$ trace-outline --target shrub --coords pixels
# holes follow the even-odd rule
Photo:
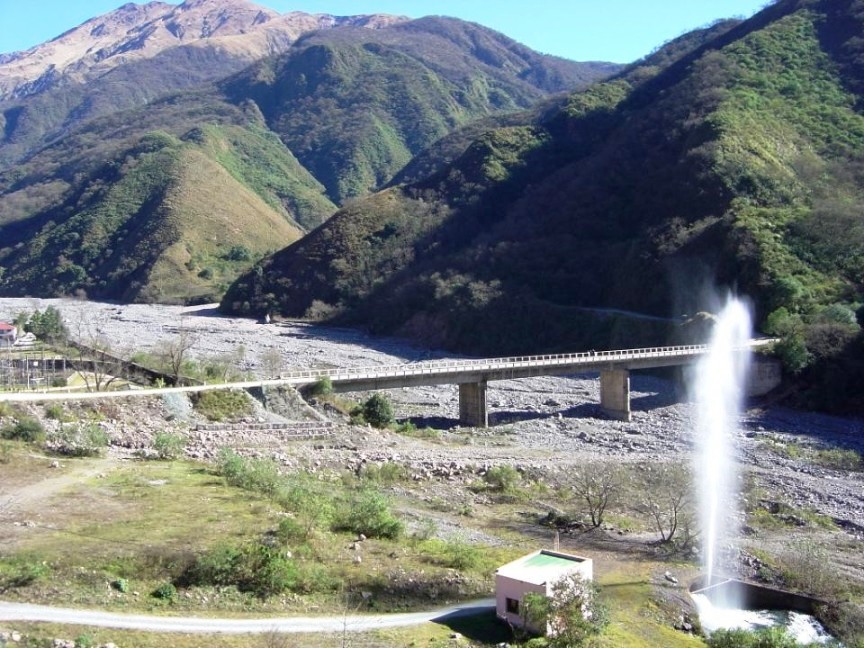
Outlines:
[[[63,421],[65,413],[62,405],[58,403],[51,403],[45,407],[45,414],[46,418],[54,420]]]
[[[112,588],[119,592],[123,593],[127,593],[129,591],[129,587],[128,580],[124,578],[119,578],[111,583]]]
[[[172,602],[176,600],[177,592],[175,585],[172,583],[164,583],[157,587],[151,594],[155,598],[168,602]]]
[[[770,627],[753,631],[738,629],[731,630],[723,629],[713,631],[707,641],[709,648],[794,648],[800,645],[783,627]]]
[[[375,428],[385,428],[394,422],[394,415],[392,405],[386,395],[375,393],[363,404],[362,413],[364,420]]]
[[[487,567],[488,560],[487,555],[481,547],[457,540],[449,540],[431,539],[423,544],[423,553],[433,562],[442,566],[462,571],[471,570],[477,571]]]
[[[370,489],[364,489],[352,497],[340,507],[333,524],[333,530],[338,531],[350,531],[370,537],[388,538],[395,539],[403,532],[403,525],[394,515],[390,509],[389,503],[385,497],[379,493]]]
[[[539,594],[529,594],[524,599],[526,617],[534,627],[544,627],[548,621],[554,631],[554,635],[548,638],[547,645],[551,648],[568,648],[585,645],[592,637],[601,633],[609,623],[608,609],[599,597],[599,590],[594,582],[585,580],[579,573],[572,573],[563,577],[553,584],[549,598]]]
[[[80,457],[98,456],[109,444],[109,438],[106,432],[96,423],[75,424],[63,425],[48,439],[47,446],[52,451],[71,456]]]
[[[505,493],[511,493],[514,491],[521,480],[521,475],[515,468],[509,465],[501,465],[490,468],[482,478],[490,488]]]
[[[2,437],[7,439],[24,441],[28,443],[42,443],[45,439],[45,430],[41,423],[37,419],[30,417],[22,417],[13,424],[5,426],[2,431]]]
[[[284,483],[276,463],[268,459],[245,458],[230,450],[225,449],[220,456],[220,472],[229,485],[270,496],[276,495]]]
[[[297,584],[297,566],[278,549],[259,543],[252,543],[243,546],[229,545],[221,545],[199,556],[184,576],[184,582],[191,585],[234,586],[240,591],[253,593],[263,598],[291,589]]]
[[[186,444],[186,440],[185,436],[179,433],[165,432],[159,432],[154,436],[153,446],[160,460],[173,460],[182,456],[185,450]]]
[[[378,483],[391,484],[396,482],[405,480],[407,477],[407,471],[405,467],[400,464],[393,462],[386,462],[379,464],[365,464],[360,472],[360,476],[369,481]]]
[[[333,387],[331,379],[327,376],[323,376],[314,383],[308,387],[306,391],[309,396],[314,397],[318,397],[327,396],[333,393]]]
[[[332,518],[334,507],[333,499],[328,486],[306,475],[301,474],[293,476],[285,483],[279,494],[279,503],[285,510],[290,511],[294,514],[294,518],[287,518],[280,523],[280,537],[286,540],[292,535],[296,538],[308,538],[316,528],[328,524]]]

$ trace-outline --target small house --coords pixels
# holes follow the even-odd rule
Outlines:
[[[590,559],[558,551],[539,550],[504,565],[495,572],[496,616],[514,627],[525,627],[540,634],[546,634],[549,630],[532,627],[524,621],[523,598],[528,594],[535,593],[549,597],[555,584],[562,578],[576,572],[585,580],[593,580],[593,563]]]
[[[4,322],[0,322],[0,347],[13,346],[17,339],[17,329],[14,325]]]

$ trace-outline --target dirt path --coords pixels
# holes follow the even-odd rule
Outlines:
[[[494,599],[483,599],[428,611],[377,616],[361,615],[343,615],[320,617],[294,617],[247,619],[230,619],[187,617],[173,617],[121,614],[81,609],[61,608],[20,603],[0,602],[0,621],[17,621],[46,622],[73,625],[82,625],[156,632],[248,634],[274,632],[286,633],[339,632],[358,632],[415,625],[437,620],[441,620],[490,612],[494,605]]]
[[[35,511],[37,507],[47,501],[55,495],[75,485],[79,484],[100,474],[106,474],[117,465],[118,459],[108,456],[87,463],[87,465],[77,465],[60,475],[11,488],[4,488],[2,495],[4,507],[8,513],[13,515]],[[52,460],[46,457],[45,462]]]

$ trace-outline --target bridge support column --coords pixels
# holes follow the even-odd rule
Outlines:
[[[600,382],[601,406],[606,415],[616,420],[631,421],[629,370],[625,369],[609,369],[601,371]]]
[[[488,427],[487,397],[487,384],[485,381],[476,383],[465,383],[459,384],[459,418],[461,423],[467,426],[483,428]]]

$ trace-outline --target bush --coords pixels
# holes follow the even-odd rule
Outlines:
[[[456,540],[449,540],[431,539],[424,543],[422,551],[431,561],[442,566],[462,571],[472,570],[479,571],[490,566],[488,555],[481,547]]]
[[[154,590],[151,595],[155,598],[168,602],[172,602],[176,600],[177,592],[175,585],[172,583],[164,583]]]
[[[19,440],[29,443],[42,443],[45,439],[45,430],[41,423],[37,419],[30,417],[22,417],[13,424],[5,426],[2,431],[2,437],[6,439]]]
[[[63,425],[49,438],[46,444],[50,450],[70,456],[83,457],[98,456],[109,444],[109,438],[106,432],[96,423]]]
[[[245,458],[230,450],[225,449],[220,456],[220,472],[229,485],[265,495],[269,497],[276,495],[284,484],[284,480],[280,474],[277,464],[273,460],[265,459]]]
[[[65,415],[64,410],[62,405],[58,403],[53,403],[45,406],[45,414],[46,418],[54,420],[62,421]]]
[[[753,631],[738,629],[731,630],[723,629],[714,631],[707,640],[708,646],[712,648],[795,648],[800,645],[784,628],[770,627]]]
[[[153,446],[160,460],[172,460],[177,459],[183,455],[186,445],[186,437],[180,433],[160,432],[154,436]]]
[[[279,549],[259,543],[252,543],[243,546],[229,545],[221,545],[201,555],[183,577],[183,582],[190,585],[233,586],[240,591],[253,593],[263,598],[291,589],[297,584],[298,574],[296,565]]]
[[[306,389],[307,394],[312,397],[318,397],[327,396],[333,393],[333,387],[331,379],[327,376],[324,376],[320,378]]]
[[[521,480],[521,475],[515,468],[509,465],[501,465],[490,468],[482,478],[490,488],[505,493],[511,493],[514,491]]]
[[[376,491],[365,489],[356,494],[341,506],[332,527],[334,531],[350,531],[370,537],[388,538],[395,539],[403,532],[403,524],[393,514],[386,498]]]
[[[407,479],[407,469],[400,464],[393,462],[386,462],[379,464],[365,464],[360,472],[360,476],[369,481],[377,483],[391,484],[397,482]]]
[[[363,404],[362,413],[364,420],[375,428],[385,428],[394,422],[394,415],[392,405],[386,395],[375,393]]]

